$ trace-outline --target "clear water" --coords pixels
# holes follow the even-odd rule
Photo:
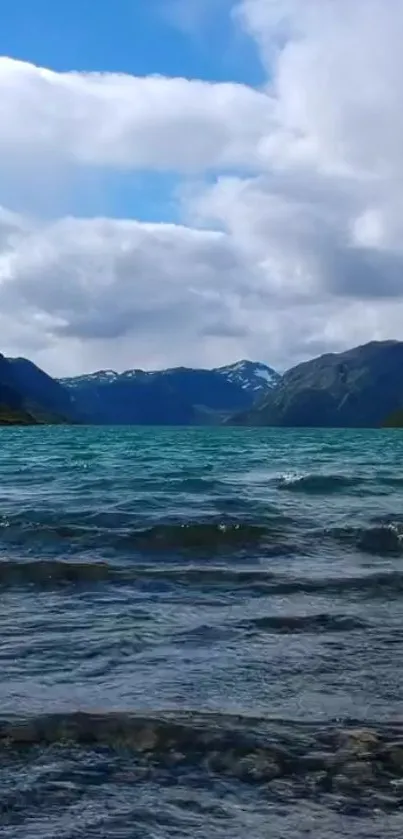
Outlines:
[[[242,839],[268,837],[399,837],[403,836],[403,436],[400,432],[355,432],[266,430],[53,428],[0,430],[0,835],[10,839],[86,837]]]

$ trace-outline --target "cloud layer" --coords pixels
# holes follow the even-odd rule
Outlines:
[[[45,221],[4,211],[0,215],[0,317],[5,351],[28,353],[54,372],[69,373],[89,367],[219,363],[246,354],[284,367],[310,355],[378,337],[403,337],[403,106],[403,0],[280,0],[244,0],[236,15],[258,44],[267,72],[267,86],[258,91],[244,85],[209,83],[192,80],[75,73],[61,74],[4,58],[0,62],[0,173],[17,181],[31,173],[66,169],[175,170],[187,182],[180,198],[184,225],[142,224],[133,220],[59,218]]]

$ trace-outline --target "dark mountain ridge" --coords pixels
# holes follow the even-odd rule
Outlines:
[[[12,385],[22,396],[26,405],[31,407],[34,414],[63,419],[71,421],[79,418],[73,395],[56,380],[47,374],[30,360],[18,356],[18,358],[8,358],[7,362],[10,367],[10,375],[12,379]]]
[[[403,343],[398,341],[374,342],[337,354],[328,354],[298,365],[286,372],[279,383],[271,392],[248,411],[240,413],[230,419],[231,424],[240,425],[304,427],[378,427],[383,425],[387,417],[403,408]]]
[[[9,359],[0,353],[0,425],[18,424],[29,425],[68,422],[76,421],[75,411],[70,394],[57,382],[45,373],[33,363],[23,358]]]

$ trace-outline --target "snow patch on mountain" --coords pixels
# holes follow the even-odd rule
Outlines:
[[[280,375],[270,367],[260,362],[254,362],[246,360],[241,360],[231,365],[215,368],[210,371],[219,375],[240,388],[258,398],[260,393],[264,393],[276,386],[280,380]],[[192,368],[181,367],[157,371],[146,371],[136,368],[127,370],[122,373],[118,373],[113,370],[102,370],[74,377],[59,379],[60,383],[68,387],[80,387],[86,384],[106,384],[114,381],[143,380],[158,376],[172,376],[181,371],[192,372]],[[195,367],[194,372],[199,371]]]
[[[237,384],[246,391],[253,392],[257,395],[261,392],[265,392],[274,387],[279,383],[281,376],[272,368],[260,362],[254,362],[246,360],[242,360],[232,365],[228,365],[220,368],[216,368],[216,372],[224,376],[230,381]]]

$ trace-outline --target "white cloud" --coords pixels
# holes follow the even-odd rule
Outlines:
[[[274,72],[270,87],[275,99],[280,138],[286,139],[290,153],[322,170],[348,173],[351,177],[365,176],[385,178],[403,173],[401,149],[403,137],[403,90],[401,84],[403,57],[401,46],[403,35],[403,0],[271,0],[270,0],[243,0],[244,17],[260,43],[263,57]],[[268,148],[273,149],[273,137]]]
[[[270,118],[270,103],[266,95],[239,84],[216,84],[183,78],[139,77],[109,73],[60,73],[6,58],[0,58],[0,164],[27,165],[27,155],[31,167],[40,164],[46,168],[58,164],[164,170],[199,171],[208,168],[253,164],[259,138],[267,129]]]
[[[245,356],[261,358],[281,367],[326,348],[341,349],[348,335],[364,340],[368,333],[385,338],[393,325],[400,328],[403,306],[386,300],[376,305],[370,299],[364,305],[354,300],[339,301],[324,294],[303,296],[282,292],[271,279],[272,274],[256,252],[246,251],[231,234],[171,225],[154,225],[106,219],[66,219],[44,224],[5,213],[0,216],[0,240],[3,244],[0,265],[0,324],[3,350],[11,355],[23,351],[51,372],[65,374],[98,367],[167,366],[184,363],[212,365]]]
[[[134,364],[179,363],[187,358],[214,363],[214,353],[228,353],[227,344],[234,350],[237,342],[248,336],[247,301],[259,292],[262,281],[257,270],[255,276],[230,238],[224,234],[172,225],[156,225],[106,219],[69,219],[39,224],[5,213],[0,220],[0,239],[3,243],[0,264],[0,312],[13,326],[2,335],[9,352],[14,352],[20,338],[30,351],[43,353],[49,343],[51,365],[55,346],[60,364],[61,348],[71,343],[80,355],[88,351],[89,358],[114,356],[117,366],[129,366]],[[17,311],[23,312],[32,323],[32,347],[26,332],[9,318]],[[62,363],[67,372],[75,363],[70,354]],[[36,331],[40,333],[45,347],[38,346]]]
[[[403,337],[403,51],[403,0],[243,0],[240,17],[258,41],[268,77],[266,90],[185,80],[74,73],[60,74],[5,59],[0,62],[0,172],[50,171],[52,166],[148,168],[198,174],[202,182],[183,192],[182,209],[188,225],[146,225],[133,221],[62,219],[44,223],[3,213],[0,217],[0,321],[5,349],[25,351],[53,370],[64,372],[98,366],[169,365],[176,363],[214,363],[248,355],[282,366],[328,349],[339,349],[371,338]],[[206,169],[220,172],[213,185],[202,181]],[[236,168],[249,174],[228,174]]]
[[[216,184],[193,195],[190,209],[197,220],[221,225],[235,240],[247,258],[258,258],[280,307],[287,300],[290,310],[300,301],[306,347],[311,345],[312,324],[305,308],[308,301],[331,301],[327,316],[331,319],[334,300],[344,326],[344,344],[353,343],[358,338],[346,312],[359,301],[372,304],[380,318],[363,316],[368,341],[373,335],[403,334],[398,318],[385,323],[382,316],[389,297],[394,299],[399,312],[403,295],[403,215],[402,211],[403,161],[403,89],[400,81],[403,76],[403,0],[353,0],[245,0],[242,6],[243,17],[258,41],[271,78],[267,88],[272,104],[272,130],[260,139],[258,155],[262,167],[259,176],[247,179],[221,177]],[[323,350],[333,329],[323,329]]]

